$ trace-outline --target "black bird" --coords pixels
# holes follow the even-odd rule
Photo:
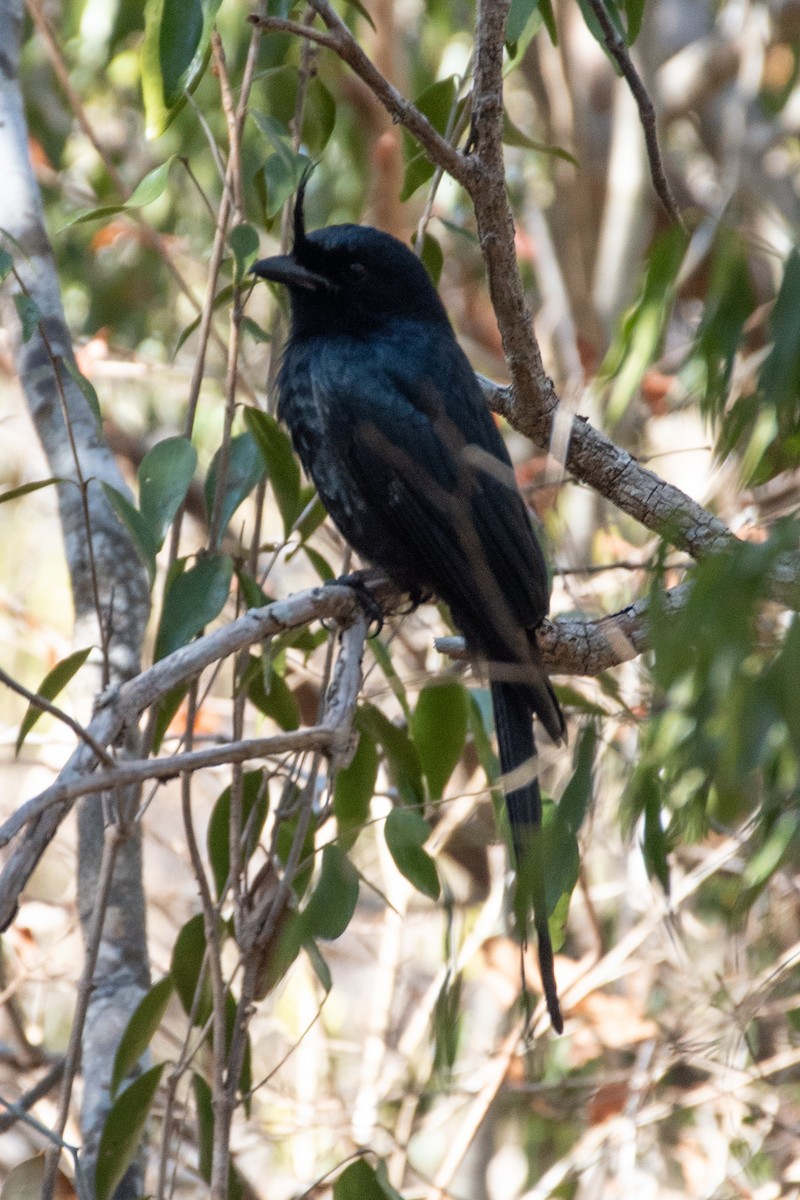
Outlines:
[[[251,271],[289,288],[292,322],[277,382],[280,412],[304,467],[338,529],[361,556],[380,567],[416,600],[431,592],[447,603],[472,655],[488,664],[502,771],[511,775],[506,800],[518,868],[531,858],[535,870],[527,870],[544,992],[553,1027],[563,1028],[555,984],[540,859],[533,848],[541,821],[541,798],[536,772],[532,714],[536,714],[552,740],[559,742],[566,736],[564,718],[542,664],[534,632],[549,610],[546,563],[516,485],[506,446],[489,413],[471,366],[458,344],[443,305],[420,260],[400,241],[371,227],[346,224],[305,233],[302,185],[295,200],[293,253],[257,261]]]

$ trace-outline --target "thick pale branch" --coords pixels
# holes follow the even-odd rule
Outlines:
[[[329,586],[315,588],[250,612],[161,660],[135,678],[103,695],[88,730],[93,741],[105,747],[117,743],[125,731],[135,724],[142,712],[163,698],[170,690],[195,678],[204,668],[253,644],[316,619],[336,620],[344,626],[364,620],[356,593],[348,586]],[[95,772],[99,762],[92,747],[83,742],[75,750],[53,786],[68,788],[65,799],[51,805],[29,824],[20,842],[15,846],[0,875],[0,928],[4,928],[13,917],[19,894],[62,821],[74,803],[74,786],[84,791],[85,780]],[[377,579],[371,588],[378,602],[399,600],[397,591],[385,580]],[[348,640],[346,674],[352,680],[354,644]],[[332,734],[326,731],[325,738],[333,738],[335,752],[342,753],[339,728]]]

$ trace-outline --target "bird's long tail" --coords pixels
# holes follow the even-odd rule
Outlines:
[[[518,786],[512,785],[505,796],[518,872],[518,886],[529,889],[538,944],[538,956],[544,996],[553,1027],[560,1034],[564,1028],[555,981],[552,944],[550,937],[541,857],[536,854],[536,841],[542,822],[542,799],[537,777],[533,775]],[[526,688],[510,683],[494,682],[491,687],[501,766],[504,776],[513,772],[522,774],[527,766],[534,772],[536,751],[533,732],[530,693]]]

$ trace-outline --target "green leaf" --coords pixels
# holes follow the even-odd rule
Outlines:
[[[602,28],[588,0],[577,0],[585,22],[589,30],[609,57]],[[605,8],[609,18],[619,34],[624,37],[625,31],[616,0],[603,0]],[[616,63],[612,61],[615,71],[619,72]]]
[[[331,992],[333,982],[330,970],[319,948],[312,939],[308,939],[303,943],[303,948],[307,954],[316,975],[326,994]]]
[[[228,555],[211,555],[198,559],[193,567],[173,579],[166,593],[156,642],[155,659],[160,659],[189,642],[211,621],[219,615],[229,596],[233,569],[232,561]]]
[[[189,919],[182,927],[177,936],[173,949],[170,974],[186,1015],[191,1015],[195,1026],[203,1026],[210,1015],[213,1007],[211,988],[207,970],[204,966],[206,950],[206,938],[203,915],[199,912]],[[201,990],[196,1004],[195,997],[199,986]]]
[[[261,657],[249,656],[248,667],[244,675],[243,684],[249,699],[261,713],[271,718],[283,729],[287,731],[298,729],[300,725],[300,714],[297,702],[283,675],[277,671],[267,655]]]
[[[179,351],[188,339],[198,328],[202,319],[202,313],[199,313],[182,331],[179,336],[172,354],[172,360],[174,361]],[[217,294],[214,298],[212,305],[212,310],[215,311],[232,299],[234,289],[232,284],[226,284]]]
[[[532,908],[538,916],[541,904],[548,919],[554,951],[563,946],[570,898],[579,877],[580,862],[577,839],[555,805],[548,801],[543,804],[542,828],[532,834],[529,850],[522,864],[518,864],[514,908],[520,928],[527,929],[527,915]]]
[[[164,695],[158,705],[153,734],[153,753],[157,753],[165,735],[172,721],[180,709],[181,705],[189,690],[189,684],[181,683]]]
[[[399,871],[420,892],[432,899],[439,899],[440,885],[435,863],[423,847],[431,833],[430,826],[418,810],[407,808],[395,808],[390,812],[385,825],[386,844]]]
[[[142,85],[145,107],[147,136],[153,138],[162,134],[185,101],[185,94],[194,90],[202,75],[209,58],[209,40],[221,0],[147,0],[145,7],[145,33],[142,48]]]
[[[70,357],[60,357],[56,360],[63,366],[78,388],[86,401],[98,425],[102,427],[102,417],[98,395],[93,385],[79,370],[76,363]]]
[[[138,470],[139,496],[139,509],[150,530],[153,542],[158,549],[162,546],[169,528],[190,487],[197,463],[196,450],[186,438],[176,436],[163,439],[146,454]]]
[[[192,1083],[197,1113],[198,1173],[204,1181],[210,1182],[213,1157],[213,1144],[214,1120],[211,1089],[205,1079],[198,1072],[192,1072]]]
[[[427,230],[424,235],[422,252],[420,257],[434,285],[438,285],[443,266],[444,258],[440,243]]]
[[[433,682],[426,685],[420,693],[411,720],[411,733],[416,746],[423,774],[427,780],[431,797],[439,799],[462,753],[467,730],[467,694],[461,683],[453,682]]]
[[[334,1200],[401,1200],[399,1193],[389,1184],[387,1179],[381,1179],[377,1171],[363,1157],[348,1166],[337,1179],[333,1189]]]
[[[243,865],[247,863],[257,847],[270,805],[266,773],[261,769],[245,772],[242,779],[241,827],[244,838],[241,858]],[[230,820],[231,788],[229,784],[222,792],[215,803],[207,830],[207,849],[215,883],[215,895],[221,898],[231,870],[230,840]]]
[[[539,5],[538,0],[511,0],[506,23],[506,46],[514,46],[522,35],[529,20],[538,9]]]
[[[124,211],[144,207],[160,197],[166,189],[170,167],[175,158],[174,154],[145,175],[127,201],[123,203],[81,209],[72,214],[61,226],[61,231],[76,225],[112,216]]]
[[[256,440],[248,431],[230,439],[224,497],[222,501],[219,540],[223,537],[234,513],[264,477],[265,465]],[[222,447],[215,453],[206,479],[205,490],[206,511],[210,519],[214,506],[218,472],[222,454]]]
[[[644,12],[645,0],[623,0],[627,26],[627,45],[632,45],[638,37],[641,27]]]
[[[667,859],[668,841],[661,822],[660,792],[657,786],[652,786],[646,790],[644,809],[644,857],[649,875],[658,879],[667,895],[670,891],[670,883],[669,868]]]
[[[527,135],[514,124],[506,111],[504,109],[503,120],[503,132],[502,139],[504,144],[526,148],[549,156],[558,158],[578,168],[579,164],[576,158],[565,150],[557,146],[547,144],[532,138]]]
[[[124,494],[101,480],[103,490],[107,499],[118,517],[129,533],[135,548],[147,569],[151,582],[155,579],[156,569],[156,555],[158,547],[149,523]]]
[[[385,756],[392,781],[405,803],[411,805],[419,805],[425,800],[420,760],[416,746],[405,730],[393,724],[380,710],[369,704],[364,704],[356,713],[356,725],[359,730],[368,732],[381,747]]]
[[[116,1095],[123,1081],[134,1069],[142,1056],[148,1048],[163,1018],[174,989],[174,984],[171,976],[166,976],[151,987],[139,1003],[130,1018],[116,1051],[110,1086],[110,1090],[112,1098]]]
[[[333,97],[317,75],[307,81],[303,111],[301,142],[315,156],[320,156],[330,137],[335,123],[336,107]],[[287,130],[295,116],[300,75],[298,69],[293,65],[285,64],[265,71],[259,77],[259,94],[269,114]]]
[[[288,535],[301,511],[300,469],[288,436],[271,415],[253,407],[246,407],[244,411],[245,421],[258,446],[266,466],[270,482],[283,519],[285,533]]]
[[[458,84],[455,76],[450,76],[432,84],[416,97],[415,105],[441,134],[445,133],[452,115],[457,111]],[[406,159],[406,168],[400,198],[404,202],[424,183],[433,176],[435,168],[425,155],[418,151],[418,144],[406,130],[403,135]]]
[[[597,731],[594,724],[587,724],[581,734],[576,747],[574,758],[574,772],[561,797],[558,807],[559,814],[573,834],[577,834],[583,821],[592,796],[594,758],[597,744]]]
[[[17,499],[28,494],[49,486],[60,483],[71,482],[60,477],[49,477],[51,478],[31,482],[24,484],[0,494],[0,504]]]
[[[367,732],[361,732],[355,755],[348,766],[337,773],[334,787],[333,810],[337,825],[339,843],[347,850],[351,847],[367,822],[378,771],[378,756],[374,739]]]
[[[4,247],[0,246],[0,284],[2,284],[8,276],[13,268],[14,261],[12,255]]]
[[[335,844],[329,844],[322,850],[322,864],[320,876],[312,894],[301,915],[301,926],[305,937],[333,940],[341,936],[347,927],[355,910],[359,892],[359,879],[356,870],[342,849]]]
[[[346,4],[357,12],[366,20],[373,32],[377,32],[376,27],[368,11],[363,3],[359,0],[345,0]]]
[[[67,685],[87,659],[93,648],[89,647],[75,652],[63,659],[44,677],[37,690],[37,695],[48,701],[53,701]],[[28,735],[42,714],[42,710],[30,704],[22,720],[15,746],[15,754],[18,754]]]
[[[236,267],[235,274],[236,283],[240,283],[247,270],[254,260],[259,250],[259,238],[255,229],[250,224],[240,224],[229,231],[228,242],[233,253]]]
[[[449,76],[435,82],[418,95],[414,102],[415,106],[419,109],[439,133],[444,134],[446,130],[455,107],[458,90],[456,76]]]
[[[108,1113],[100,1140],[96,1165],[95,1186],[97,1200],[108,1200],[133,1159],[138,1149],[146,1121],[158,1087],[165,1064],[161,1063],[141,1075],[118,1096]]]
[[[13,299],[21,325],[21,338],[24,343],[28,342],[33,335],[41,318],[41,314],[37,304],[32,297],[22,292],[14,293]]]
[[[421,152],[411,158],[407,163],[399,199],[404,202],[410,198],[418,188],[431,179],[435,171],[435,165]]]
[[[211,1179],[214,1138],[214,1115],[211,1089],[205,1079],[197,1072],[192,1072],[192,1082],[197,1116],[198,1174],[208,1184]],[[241,1180],[234,1167],[229,1164],[227,1200],[242,1200],[243,1192]]]
[[[249,114],[274,150],[255,177],[256,186],[261,188],[266,220],[268,225],[297,188],[311,165],[311,160],[305,155],[295,151],[285,125],[275,118],[251,109]]]
[[[324,583],[335,578],[335,572],[326,559],[314,548],[304,544],[302,550],[308,558],[313,568]]]
[[[613,380],[608,406],[608,415],[611,421],[619,421],[656,353],[671,311],[675,281],[688,245],[687,236],[682,229],[672,228],[658,238],[651,249],[647,270],[640,297],[622,320],[621,327],[600,368],[597,376]]]

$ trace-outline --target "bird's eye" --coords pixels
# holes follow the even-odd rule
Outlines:
[[[367,270],[363,263],[356,261],[349,264],[347,270],[348,281],[354,283],[358,283],[364,280],[367,274]]]

